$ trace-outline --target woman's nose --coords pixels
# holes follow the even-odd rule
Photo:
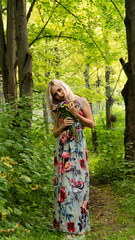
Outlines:
[[[63,94],[60,92],[58,92],[58,96],[61,96]]]

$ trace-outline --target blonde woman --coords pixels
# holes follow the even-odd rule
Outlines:
[[[88,161],[88,157],[85,138],[84,136],[83,129],[85,127],[93,128],[94,124],[93,118],[89,104],[87,100],[74,94],[73,93],[67,84],[59,80],[53,80],[48,83],[46,94],[46,97],[50,114],[54,119],[54,123],[53,134],[55,138],[57,138],[55,147],[54,156],[54,169],[55,167],[54,176],[54,217],[53,224],[54,228],[72,235],[84,234],[90,228],[89,219],[89,211],[88,207],[89,201],[89,182]],[[68,103],[67,109],[72,115],[63,119],[59,116],[57,112],[53,113],[53,108],[59,104],[67,99],[69,100],[73,100]],[[74,124],[75,125],[75,129],[78,135],[78,138],[75,137],[69,127]],[[75,107],[74,100],[76,100],[79,102],[79,107]]]

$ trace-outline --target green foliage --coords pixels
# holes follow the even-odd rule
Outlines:
[[[96,179],[101,182],[111,182],[117,179],[122,179],[127,177],[129,171],[126,166],[126,162],[124,158],[124,114],[123,109],[118,108],[116,109],[115,107],[115,113],[117,117],[117,122],[112,124],[112,128],[110,129],[106,129],[106,126],[101,122],[104,122],[104,117],[103,112],[100,113],[95,117],[97,136],[97,143],[98,145],[96,154],[95,152],[94,154],[93,149],[91,135],[91,131],[86,129],[85,132],[88,148],[89,151],[90,171],[91,180],[92,178]]]
[[[120,206],[122,210],[126,209],[126,213],[132,215],[135,219],[135,207],[134,209],[135,203],[135,188],[134,175],[132,179],[125,179],[122,181],[116,181],[116,182],[113,188],[116,193],[121,197],[119,203]]]
[[[0,195],[0,217],[2,221],[0,232],[4,228],[7,234],[12,232],[12,228],[16,231],[20,228],[25,228],[29,230],[35,225],[37,225],[36,229],[38,230],[38,225],[37,223],[42,215],[44,205],[44,214],[43,218],[44,222],[49,227],[49,221],[46,216],[50,215],[50,208],[52,208],[53,196],[53,167],[52,169],[53,161],[53,155],[54,143],[51,135],[46,132],[46,122],[42,117],[35,114],[31,120],[31,114],[30,115],[31,128],[26,127],[26,120],[25,111],[20,110],[20,112],[16,117],[14,110],[8,106],[4,105],[3,107],[4,111],[0,116],[0,187],[1,192]]]
[[[5,111],[3,113],[0,117],[0,123],[1,129],[0,136],[0,142],[3,147],[3,153],[1,148],[0,173],[0,211],[1,227],[0,229],[1,239],[44,239],[62,239],[64,234],[62,233],[52,233],[53,195],[53,161],[54,139],[52,136],[52,125],[49,124],[50,133],[46,133],[46,124],[45,119],[42,118],[42,110],[41,106],[42,100],[42,96],[34,99],[34,113],[32,119],[30,115],[31,127],[26,129],[25,116],[25,112],[21,111],[22,114],[15,117],[14,110],[9,107],[4,106]],[[85,132],[89,154],[90,166],[90,175],[91,181],[97,181],[101,183],[106,182],[115,183],[114,191],[118,194],[120,194],[120,207],[130,215],[134,216],[134,183],[127,178],[127,169],[125,166],[123,141],[124,123],[124,114],[123,107],[119,106],[115,111],[117,118],[117,122],[113,124],[111,129],[107,130],[103,124],[105,116],[103,112],[102,112],[95,116],[95,119],[98,137],[98,149],[97,153],[94,153],[91,139],[91,129],[85,128]],[[85,237],[90,239],[94,237],[97,238],[103,234],[98,231],[97,233],[90,233],[92,234]],[[126,236],[131,235],[130,229]],[[119,239],[124,236],[122,232]],[[110,234],[105,237],[109,239]]]

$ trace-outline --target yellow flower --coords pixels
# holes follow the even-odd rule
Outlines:
[[[1,213],[2,213],[2,220],[5,220],[6,218],[6,214],[3,210]]]
[[[33,191],[38,189],[40,187],[37,185],[33,185],[35,186],[30,185],[30,186]]]
[[[18,228],[22,225],[20,223],[16,223],[16,227]]]

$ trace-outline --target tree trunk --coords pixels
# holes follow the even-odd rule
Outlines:
[[[44,93],[43,100],[43,116],[45,121],[46,131],[48,134],[49,132],[48,116],[47,107],[46,102],[45,95]]]
[[[26,96],[31,96],[32,98],[33,93],[33,89],[32,70],[32,57],[29,51],[28,37],[27,28],[26,6],[25,0],[15,0],[16,4],[15,14],[16,22],[16,35],[17,49],[18,65],[19,81],[20,97]]]
[[[127,0],[125,2],[126,11],[126,15],[125,22],[127,38],[128,58],[128,63],[124,64],[124,60],[120,59],[123,66],[123,68],[128,78],[128,79],[122,91],[122,93],[125,103],[126,116],[125,117],[126,126],[125,131],[125,158],[131,162],[131,163],[135,164],[135,1]]]
[[[14,5],[14,0],[8,0],[7,3],[7,46],[5,42],[5,41],[3,25],[2,16],[2,11],[1,0],[0,3],[0,49],[0,54],[1,56],[0,63],[2,71],[3,86],[4,94],[4,95],[6,102],[13,102],[17,97],[17,93],[16,74],[16,69],[15,65],[16,61],[15,44],[15,24]]]
[[[2,108],[3,98],[3,92],[2,88],[3,90],[2,81],[2,72],[0,70],[0,112],[3,112],[3,106]]]
[[[100,93],[100,88],[101,82],[102,80],[100,74],[99,76],[99,72],[97,68],[97,82],[96,80],[97,93],[101,94]],[[100,111],[101,105],[99,101],[97,104],[97,111]]]
[[[58,68],[60,61],[58,48],[59,47],[55,46],[54,49],[56,55],[55,56],[54,64],[55,68],[55,73],[56,79],[59,79],[60,78],[60,74],[58,70]]]
[[[84,75],[85,79],[86,86],[90,91],[89,77],[89,63],[87,63],[85,67]],[[95,126],[92,130],[92,140],[93,146],[95,153],[97,150],[97,135],[96,128]],[[91,102],[90,105],[92,113],[93,113],[93,107]]]
[[[106,84],[106,98],[107,96],[106,103],[106,127],[109,128],[111,127],[110,112],[111,105],[110,102],[110,80],[109,82],[110,74],[110,69],[107,65],[106,68],[105,76]]]

